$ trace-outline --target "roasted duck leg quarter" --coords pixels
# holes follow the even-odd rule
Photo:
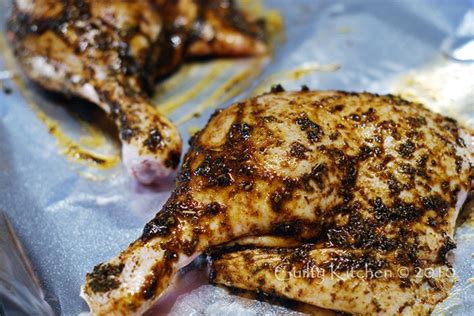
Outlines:
[[[46,89],[78,96],[97,104],[109,114],[116,123],[123,146],[122,153],[125,166],[140,182],[147,184],[167,176],[177,168],[181,152],[181,139],[175,126],[151,104],[146,93],[152,87],[156,78],[169,73],[182,63],[186,56],[220,55],[245,56],[265,52],[265,46],[257,36],[257,24],[247,19],[226,1],[204,1],[199,5],[191,0],[169,1],[97,1],[22,0],[16,1],[8,25],[8,36],[15,53],[27,76]],[[211,23],[217,24],[215,28],[205,27],[214,34],[206,40],[213,43],[220,43],[212,38],[216,36],[228,45],[202,49],[192,43],[203,43],[200,28]],[[235,24],[222,22],[226,12],[241,16],[241,29],[237,30]],[[211,22],[203,12],[223,12],[221,16],[214,15]],[[226,35],[232,30],[233,37]]]
[[[178,131],[169,120],[151,105],[143,90],[146,77],[152,75],[144,73],[155,66],[159,55],[159,41],[162,35],[162,23],[159,15],[147,1],[128,2],[112,1],[81,1],[77,2],[42,0],[40,1],[16,1],[9,24],[9,36],[16,55],[28,76],[42,86],[50,90],[68,93],[82,97],[100,106],[116,121],[123,146],[122,151],[124,163],[128,169],[142,183],[149,183],[159,178],[168,176],[178,165],[181,149],[181,140]]]
[[[82,294],[94,314],[104,315],[113,311],[122,315],[140,314],[162,295],[178,270],[204,250],[245,237],[258,236],[291,236],[293,241],[323,240],[326,248],[370,250],[381,256],[393,256],[395,264],[413,267],[422,264],[444,264],[447,252],[454,246],[452,238],[456,218],[470,188],[470,136],[455,121],[431,112],[419,104],[411,103],[397,97],[329,91],[323,92],[273,92],[232,105],[214,114],[205,128],[192,138],[174,192],[161,211],[145,226],[142,236],[114,259],[97,266],[87,275]],[[281,246],[281,240],[267,238],[267,243]]]

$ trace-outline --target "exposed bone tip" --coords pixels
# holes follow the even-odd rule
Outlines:
[[[123,162],[128,172],[142,185],[150,185],[168,181],[168,179],[176,175],[176,169],[165,166],[161,158],[150,155],[139,155],[138,149],[125,143],[122,149]]]

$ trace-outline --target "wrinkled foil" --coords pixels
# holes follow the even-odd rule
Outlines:
[[[224,289],[208,285],[203,285],[187,294],[179,296],[169,315],[175,316],[188,315],[263,315],[274,316],[281,315],[295,315],[301,316],[305,314],[289,310],[285,308],[267,303],[231,295]]]
[[[303,83],[313,89],[331,89],[400,94],[408,99],[420,101],[433,110],[454,117],[472,128],[474,124],[474,2],[470,0],[397,0],[305,1],[263,0],[265,8],[280,12],[284,22],[284,30],[276,37],[272,56],[262,61],[251,59],[208,61],[183,67],[178,73],[158,85],[154,102],[171,108],[180,101],[185,104],[169,114],[172,120],[180,123],[179,128],[186,142],[192,132],[203,127],[214,109],[268,89],[272,84],[282,83],[286,89],[299,89]],[[43,92],[26,80],[23,90],[21,80],[16,77],[20,70],[12,63],[9,49],[1,45],[0,65],[0,207],[10,218],[45,292],[46,299],[57,314],[74,315],[89,310],[78,294],[85,275],[95,265],[116,255],[140,234],[145,223],[153,217],[170,194],[171,185],[149,188],[139,186],[130,179],[120,162],[108,170],[100,170],[80,163],[65,154],[67,144],[50,133],[52,119],[72,141],[85,144],[91,128],[103,136],[98,150],[102,155],[118,156],[120,148],[112,134],[94,119],[101,113],[79,101]],[[474,307],[474,242],[473,207],[465,207],[464,221],[456,231],[457,248],[454,252],[454,267],[458,281],[449,298],[435,309],[435,314],[471,315]],[[170,311],[175,314],[211,315],[228,313],[248,315],[281,314],[288,311],[269,304],[237,297],[210,285],[204,285],[180,296]],[[2,0],[0,7],[2,34],[10,0]],[[196,108],[206,109],[197,118],[192,115]],[[1,92],[12,88],[11,94]]]
[[[4,214],[0,212],[0,289],[0,315],[21,315],[23,314],[28,315],[39,314],[47,316],[54,315],[51,308],[44,299],[44,294],[34,274],[31,270],[31,266],[14,232],[8,219]]]

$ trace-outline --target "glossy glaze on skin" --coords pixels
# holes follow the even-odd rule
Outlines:
[[[457,214],[471,185],[470,149],[471,139],[455,121],[431,112],[419,104],[411,103],[394,96],[328,91],[285,92],[278,87],[270,93],[235,104],[214,114],[205,128],[192,138],[174,192],[161,211],[145,226],[142,236],[115,258],[97,266],[87,275],[82,294],[94,313],[104,315],[112,311],[122,315],[140,314],[162,295],[178,270],[203,251],[244,237],[261,236],[288,236],[301,243],[314,242],[332,250],[372,252],[378,256],[390,256],[389,264],[413,267],[446,266],[446,255],[454,245],[452,238]],[[281,239],[270,239],[266,241],[281,247]],[[214,280],[220,281],[218,272]]]
[[[179,66],[186,57],[223,55],[236,56],[248,56],[265,52],[265,46],[260,37],[262,28],[250,21],[228,1],[205,1],[198,3],[190,0],[170,1],[124,1],[70,0],[66,1],[50,0],[19,0],[14,2],[14,7],[8,25],[8,37],[16,55],[27,76],[49,90],[78,96],[98,105],[107,112],[116,123],[123,146],[122,154],[125,166],[140,182],[147,184],[168,176],[178,167],[181,150],[181,139],[175,126],[150,103],[146,92],[150,91],[157,77],[168,74]],[[230,14],[240,16],[239,24],[232,22],[216,23]],[[201,29],[206,29],[209,34],[204,38]],[[212,43],[212,48],[200,43]]]

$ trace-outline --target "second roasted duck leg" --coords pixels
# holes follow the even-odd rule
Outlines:
[[[328,91],[324,92],[275,92],[241,102],[215,114],[204,129],[193,138],[179,175],[176,189],[161,211],[145,227],[142,236],[115,258],[97,266],[87,275],[82,294],[94,314],[104,315],[112,312],[124,315],[139,314],[155,302],[167,288],[177,271],[209,247],[224,244],[243,237],[271,235],[290,236],[302,241],[326,239],[328,248],[373,251],[379,256],[390,257],[393,253],[405,266],[414,267],[422,262],[443,265],[446,261],[446,254],[454,245],[452,239],[456,217],[471,187],[470,138],[455,121],[429,111],[419,104],[410,103],[397,97]]]
[[[153,75],[144,73],[156,64],[159,54],[159,42],[162,35],[162,19],[147,1],[126,2],[110,1],[64,1],[42,0],[40,1],[16,1],[9,24],[9,36],[16,55],[28,76],[47,89],[78,95],[100,106],[116,121],[123,146],[124,163],[140,182],[149,183],[158,177],[167,177],[178,165],[181,149],[181,141],[179,133],[169,120],[151,105],[144,93],[145,78]]]
[[[75,95],[86,99],[102,107],[116,121],[123,146],[122,154],[125,167],[141,182],[147,184],[167,176],[177,168],[181,152],[181,139],[175,126],[151,104],[146,94],[158,76],[167,74],[173,70],[188,56],[214,56],[218,55],[243,56],[263,53],[266,47],[257,37],[257,26],[238,12],[230,2],[221,0],[197,2],[188,0],[172,1],[153,0],[136,1],[92,0],[70,1],[48,0],[15,0],[11,17],[8,24],[8,36],[15,53],[27,76],[49,90]],[[240,17],[239,29],[236,23],[224,21],[229,16]]]

